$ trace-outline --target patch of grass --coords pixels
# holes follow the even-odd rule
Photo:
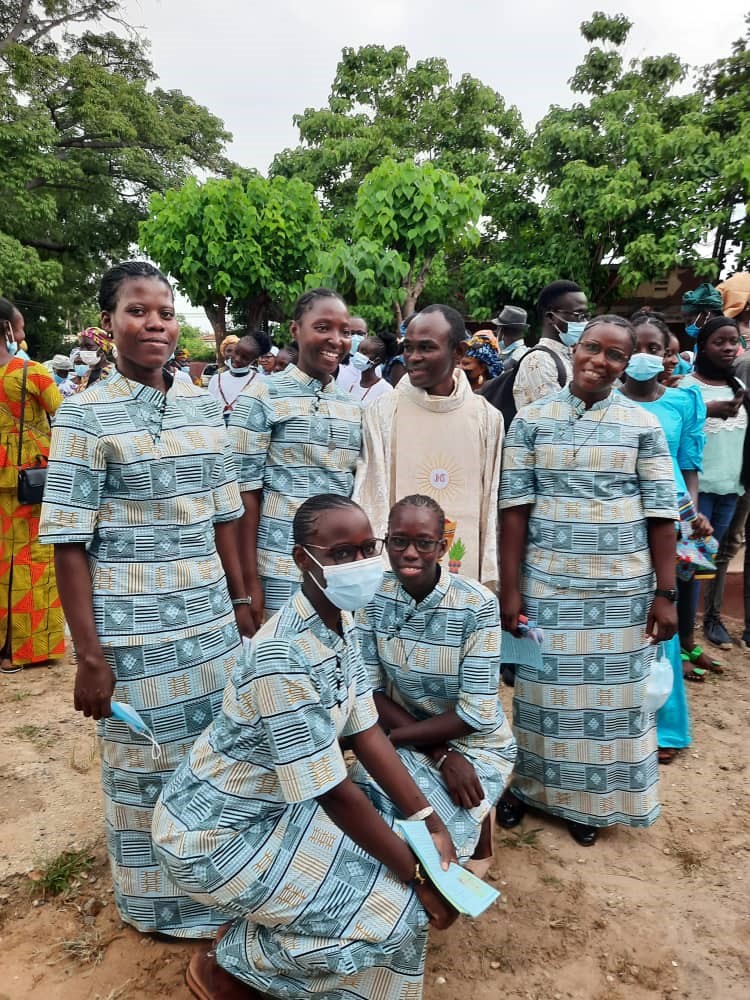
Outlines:
[[[29,875],[35,889],[44,896],[57,896],[68,893],[75,887],[74,883],[92,867],[94,860],[88,848],[83,850],[65,851],[43,864]]]
[[[20,702],[32,696],[32,692],[25,689],[21,689],[12,693],[10,700],[14,702]]]
[[[105,945],[100,932],[94,928],[85,928],[78,937],[62,940],[57,946],[62,953],[62,957],[72,959],[83,965],[98,965],[104,957]]]
[[[696,849],[690,845],[685,845],[678,843],[673,843],[670,847],[671,854],[677,859],[685,875],[693,875],[701,868],[706,859],[706,854]]]
[[[39,749],[43,749],[51,747],[55,742],[55,738],[46,728],[29,724],[25,724],[16,728],[11,731],[11,735],[19,739],[32,743]]]
[[[541,882],[545,885],[553,887],[559,887],[563,884],[562,880],[558,877],[554,875],[550,874],[542,874],[540,877]]]
[[[97,993],[95,999],[96,1000],[123,1000],[127,995],[130,984],[132,980],[128,980],[119,987],[113,989],[105,995]]]
[[[512,831],[506,836],[502,838],[501,843],[503,846],[515,848],[535,848],[538,846],[537,841],[539,834],[543,832],[543,828],[535,828],[530,830],[518,831]]]

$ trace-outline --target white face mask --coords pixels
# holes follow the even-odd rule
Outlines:
[[[377,556],[340,565],[322,565],[307,548],[303,547],[305,551],[322,570],[326,586],[324,587],[310,574],[312,580],[330,602],[341,610],[354,611],[367,605],[373,598],[383,579],[385,567],[381,557]]]
[[[373,366],[373,364],[367,356],[358,351],[351,356],[350,362],[353,367],[362,373]]]
[[[99,360],[99,355],[97,351],[85,350],[79,350],[79,356],[81,361],[90,367],[96,365]]]

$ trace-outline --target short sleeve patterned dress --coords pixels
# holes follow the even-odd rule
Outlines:
[[[641,709],[654,648],[646,644],[645,627],[655,585],[648,541],[648,518],[677,519],[673,466],[664,433],[655,417],[617,392],[588,408],[567,389],[518,411],[505,442],[500,508],[531,505],[521,587],[526,613],[544,629],[542,668],[518,665],[513,706],[518,758],[511,789],[525,802],[568,820],[599,828],[616,824],[648,827],[659,815],[656,727],[643,723]]]
[[[316,799],[345,779],[348,771],[338,741],[375,726],[377,715],[351,615],[343,612],[341,635],[326,628],[303,593],[298,592],[254,636],[246,662],[232,676],[219,717],[201,737],[165,789],[154,813],[154,840],[160,858],[174,880],[202,904],[222,908],[236,918],[216,947],[217,961],[232,974],[268,996],[300,1000],[316,997],[355,1000],[404,1000],[421,997],[427,917],[413,890],[355,843],[328,816]],[[389,800],[380,811],[391,825],[397,814]]]
[[[242,649],[223,569],[215,545],[214,524],[239,517],[242,511],[228,439],[218,404],[204,391],[184,381],[175,381],[166,394],[115,373],[62,404],[53,434],[40,537],[46,544],[85,544],[91,573],[95,626],[106,657],[116,676],[114,698],[132,705],[146,721],[160,745],[161,755],[154,763],[149,742],[112,717],[99,723],[107,837],[117,905],[122,919],[143,931],[159,931],[183,937],[211,936],[227,916],[195,903],[169,880],[154,858],[150,832],[153,807],[166,781],[219,710],[224,687]]]

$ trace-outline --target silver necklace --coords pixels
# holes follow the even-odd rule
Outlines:
[[[576,445],[575,438],[575,430],[577,426],[577,420],[574,420],[572,416],[569,417],[569,424],[571,431],[571,443],[573,446],[572,456],[567,458],[566,464],[573,465],[579,453],[592,437],[598,429],[601,424],[611,403],[611,399],[599,412],[598,419],[593,422],[593,426],[584,440]]]

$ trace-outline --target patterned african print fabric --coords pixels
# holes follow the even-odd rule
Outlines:
[[[313,997],[340,1000],[420,1000],[428,918],[412,891],[353,841],[326,814],[315,799],[341,782],[348,774],[338,740],[375,726],[377,716],[351,616],[342,612],[342,636],[327,629],[300,590],[256,634],[244,661],[227,686],[220,716],[201,737],[165,789],[154,813],[153,837],[160,858],[174,880],[201,903],[221,908],[238,918],[216,948],[219,963],[238,978],[270,996],[296,1000]],[[391,804],[383,817],[392,825],[395,810]]]
[[[655,417],[620,394],[612,394],[588,409],[566,389],[519,411],[506,440],[501,488],[501,508],[532,504],[521,584],[526,614],[544,628],[543,667],[517,666],[513,709],[518,755],[512,788],[524,801],[569,820],[598,827],[620,823],[632,826],[649,826],[659,814],[656,730],[651,716],[643,720],[641,708],[654,649],[645,643],[645,625],[654,587],[646,518],[677,518],[672,462],[664,435]]]
[[[22,505],[17,501],[18,447],[20,427],[23,361],[15,357],[0,369],[0,649],[9,637],[9,653],[13,665],[32,664],[62,657],[65,651],[64,620],[56,584],[52,548],[38,542],[40,505]],[[45,367],[30,361],[27,369],[25,410],[21,462],[24,468],[35,464],[38,455],[48,457],[50,442],[49,419],[63,402],[54,380]]]
[[[92,581],[94,621],[104,653],[116,676],[114,698],[132,705],[151,728],[162,751],[154,762],[149,742],[112,717],[99,723],[107,837],[117,906],[123,920],[143,931],[158,931],[185,937],[211,936],[227,916],[191,900],[172,883],[155,860],[150,833],[153,807],[163,785],[220,708],[223,689],[242,649],[221,563],[215,547],[214,524],[239,517],[242,511],[228,440],[218,404],[202,390],[182,381],[174,382],[166,395],[117,374],[64,402],[55,422],[40,536],[49,544],[76,543],[86,545]]]
[[[307,498],[327,493],[350,497],[353,489],[355,464],[361,447],[361,406],[331,380],[326,386],[302,372],[294,365],[264,380],[257,380],[238,397],[229,421],[229,431],[235,454],[241,491],[263,490],[257,544],[258,569],[264,591],[266,610],[277,611],[299,586],[299,574],[291,556],[292,548],[291,525],[297,509]]]
[[[516,756],[515,741],[498,696],[501,634],[497,599],[492,593],[474,581],[442,571],[435,589],[418,604],[406,593],[394,573],[389,571],[373,601],[357,615],[363,657],[374,690],[379,690],[408,711],[415,719],[422,720],[454,710],[475,732],[450,743],[454,749],[465,756],[474,767],[485,794],[486,802],[469,811],[454,804],[440,775],[427,755],[414,748],[402,747],[397,750],[409,772],[450,831],[460,860],[469,859],[474,852],[484,817],[497,802],[509,780]]]

